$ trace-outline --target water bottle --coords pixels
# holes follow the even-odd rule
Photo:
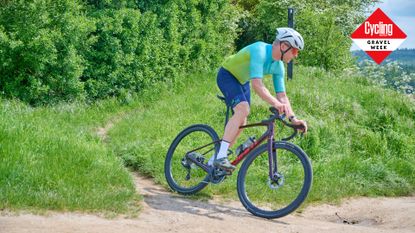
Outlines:
[[[254,143],[255,143],[256,139],[255,141],[255,136],[252,136],[250,137],[243,143],[237,147],[236,151],[236,155],[238,155],[245,151],[248,148]]]

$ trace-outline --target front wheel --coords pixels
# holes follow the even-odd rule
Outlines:
[[[201,163],[206,164],[212,155],[213,156],[219,150],[220,142],[218,135],[209,125],[196,124],[198,125],[192,125],[180,132],[171,144],[166,156],[164,169],[166,180],[171,188],[181,194],[192,194],[197,192],[204,188],[210,181],[208,173],[188,159],[189,155]]]
[[[276,151],[276,162],[277,171],[275,171],[271,180],[269,173],[269,163],[267,145],[263,145],[253,151],[241,166],[238,176],[237,185],[238,195],[241,202],[248,211],[257,216],[265,218],[278,218],[287,215],[297,209],[305,199],[310,191],[312,180],[312,171],[311,164],[306,154],[297,146],[290,142],[274,142],[274,148]]]

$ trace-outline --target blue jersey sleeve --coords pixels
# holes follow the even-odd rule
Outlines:
[[[266,58],[266,48],[258,43],[251,45],[249,52],[250,52],[250,78],[263,78],[264,72],[264,65]]]
[[[285,83],[284,78],[285,70],[284,66],[282,62],[279,62],[279,65],[276,73],[274,74],[273,75],[273,80],[274,88],[275,92],[285,92]]]

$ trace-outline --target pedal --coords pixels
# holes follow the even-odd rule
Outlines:
[[[229,170],[219,169],[216,174],[218,176],[227,176],[232,175],[232,171],[234,170]]]

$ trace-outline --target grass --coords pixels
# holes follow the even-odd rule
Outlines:
[[[306,120],[310,126],[309,135],[294,140],[312,159],[314,171],[314,182],[308,201],[335,202],[345,197],[356,196],[396,196],[413,194],[415,185],[415,103],[408,98],[392,91],[372,86],[366,79],[347,74],[338,75],[315,68],[296,67],[295,79],[287,83],[287,90],[297,115]],[[211,125],[221,137],[223,133],[224,106],[216,97],[218,91],[215,81],[215,73],[183,77],[183,83],[173,90],[160,88],[158,99],[145,106],[146,111],[128,114],[110,132],[112,149],[129,164],[167,187],[163,171],[163,166],[166,153],[171,142],[180,131],[191,124],[201,123]],[[236,199],[236,174],[219,185],[210,185],[202,192],[202,196],[210,196],[221,195],[228,198]],[[257,122],[269,116],[268,105],[253,93],[253,102],[249,122]],[[236,146],[251,135],[260,136],[264,128],[245,130]],[[266,79],[267,85],[271,88],[271,79]],[[287,135],[287,132],[280,128],[280,133]]]
[[[115,101],[108,101],[91,106],[80,104],[64,104],[54,107],[46,107],[32,108],[15,101],[0,101],[0,170],[0,209],[24,209],[41,210],[45,209],[96,212],[121,213],[138,210],[139,206],[135,203],[139,198],[135,193],[135,188],[129,175],[120,158],[115,156],[112,151],[108,149],[96,133],[98,127],[104,125],[112,115],[124,109]]]
[[[137,201],[140,197],[136,194],[132,180],[126,168],[127,165],[154,179],[167,188],[163,169],[165,156],[170,144],[178,133],[187,126],[198,123],[209,124],[222,136],[225,107],[216,97],[218,91],[214,73],[188,76],[173,85],[162,84],[142,92],[139,96],[121,101],[112,100],[102,101],[92,105],[78,104],[63,104],[53,107],[32,108],[16,101],[0,100],[0,194],[0,209],[41,209],[124,213],[137,208]],[[314,181],[308,202],[335,202],[345,197],[356,196],[396,196],[413,194],[415,185],[415,103],[408,98],[392,91],[373,86],[365,79],[344,73],[334,74],[315,68],[296,67],[295,78],[287,83],[287,91],[297,116],[306,120],[310,127],[308,135],[303,138],[296,138],[293,142],[301,147],[310,157],[313,163]],[[236,173],[219,185],[210,185],[195,197],[203,199],[219,195],[224,198],[236,199]],[[268,105],[253,93],[251,114],[248,121],[257,122],[269,116]],[[237,145],[251,135],[260,136],[264,128],[244,130]],[[110,121],[113,125],[107,133],[109,137],[104,140],[97,135],[97,128],[106,126]],[[285,136],[289,132],[279,127],[277,137]],[[267,84],[271,88],[271,79],[265,79]]]

